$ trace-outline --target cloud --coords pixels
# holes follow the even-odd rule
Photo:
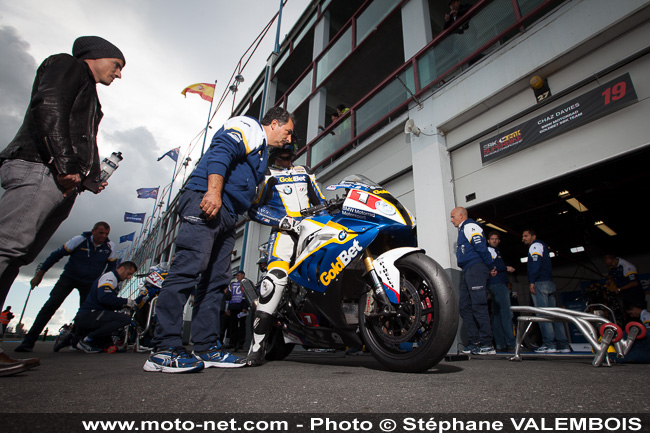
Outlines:
[[[32,82],[37,66],[33,57],[28,53],[29,45],[26,41],[22,39],[15,28],[3,25],[0,29],[0,57],[2,61],[0,65],[0,98],[3,108],[0,112],[0,147],[4,148],[4,145],[9,143],[21,125],[25,110],[28,105]]]
[[[170,159],[156,160],[171,148],[180,147],[179,169],[182,175],[174,182],[172,198],[198,159],[203,138],[200,132],[206,124],[209,104],[195,95],[183,98],[179,92],[192,83],[218,81],[217,97],[227,90],[227,83],[242,55],[278,9],[278,3],[269,1],[243,0],[235,2],[151,0],[109,0],[50,2],[39,0],[0,0],[0,105],[0,151],[8,144],[22,123],[36,69],[43,60],[53,53],[70,52],[74,38],[83,35],[100,35],[120,47],[128,60],[122,78],[108,87],[99,85],[97,89],[105,116],[101,121],[98,144],[101,157],[109,156],[113,151],[122,151],[125,159],[109,181],[108,189],[97,195],[87,192],[79,196],[69,218],[64,221],[34,263],[23,268],[7,299],[10,304],[23,305],[36,264],[72,237],[90,229],[95,221],[105,220],[111,225],[111,240],[118,242],[120,236],[146,228],[140,224],[123,222],[124,212],[145,212],[150,216],[155,202],[151,199],[137,199],[135,189],[142,187],[164,187],[170,183],[175,162]],[[241,99],[265,65],[274,41],[274,26],[243,73],[247,79],[236,95]],[[25,315],[35,317],[66,262],[66,257],[50,270],[38,290],[33,291]],[[286,34],[311,0],[292,0],[284,7],[281,36]],[[228,94],[226,102],[214,119],[207,141],[231,113],[232,94]],[[78,298],[65,309],[70,322],[76,311]],[[181,164],[188,153],[194,159],[187,169],[181,170]],[[118,249],[126,247],[131,243],[117,244]],[[167,201],[168,194],[161,194],[161,200]]]

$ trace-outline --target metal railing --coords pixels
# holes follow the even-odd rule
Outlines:
[[[350,108],[349,114],[326,128],[302,149],[298,156],[299,163],[307,164],[318,171],[340,157],[348,149],[382,127],[407,109],[409,103],[431,89],[443,84],[454,73],[473,64],[485,56],[493,49],[518,32],[527,24],[539,18],[550,8],[561,3],[565,0],[483,0],[478,2],[455,24],[444,30],[411,59],[395,71],[388,75],[386,79]]]

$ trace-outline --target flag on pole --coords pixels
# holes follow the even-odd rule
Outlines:
[[[141,188],[136,190],[138,197],[138,198],[145,199],[150,198],[157,199],[157,196],[159,191],[159,187],[155,187],[157,188]]]
[[[158,162],[166,156],[168,156],[176,162],[178,158],[180,149],[181,148],[177,147],[169,151],[157,159]]]
[[[186,97],[186,92],[194,93],[199,94],[201,98],[207,101],[212,102],[214,97],[215,85],[206,83],[199,83],[188,86],[180,93]]]
[[[144,223],[145,219],[146,213],[131,213],[125,212],[124,218],[124,222],[129,222]]]
[[[125,235],[121,236],[119,240],[119,243],[123,243],[129,241],[133,241],[134,239],[135,232],[132,232],[132,233]]]

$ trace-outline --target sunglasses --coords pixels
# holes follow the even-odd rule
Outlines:
[[[291,155],[287,155],[285,156],[276,156],[276,159],[280,159],[286,161],[290,161],[292,160],[292,156]]]

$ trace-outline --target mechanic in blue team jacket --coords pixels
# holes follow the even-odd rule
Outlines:
[[[619,257],[607,253],[603,258],[604,263],[608,266],[609,270],[607,279],[616,287],[616,291],[623,303],[626,311],[633,306],[640,306],[644,310],[646,303],[644,290],[639,282],[637,269],[633,264]]]
[[[451,223],[459,229],[456,254],[458,266],[462,269],[459,299],[459,311],[470,344],[462,352],[480,355],[496,354],[492,342],[493,338],[487,302],[487,283],[488,277],[497,275],[492,256],[488,250],[482,228],[473,220],[468,218],[467,209],[460,207],[451,210]]]
[[[492,329],[497,351],[514,351],[516,342],[514,336],[510,298],[510,294],[507,286],[508,282],[507,272],[514,272],[514,268],[506,265],[498,248],[501,241],[499,233],[495,231],[488,232],[488,249],[493,259],[497,274],[488,278],[487,285],[488,290],[492,296]]]
[[[13,350],[19,352],[31,352],[40,334],[66,298],[76,288],[79,292],[81,306],[90,292],[93,282],[106,271],[111,271],[116,268],[117,258],[115,245],[108,237],[111,228],[108,223],[101,221],[96,223],[91,231],[74,237],[52,253],[40,266],[30,284],[32,289],[40,284],[46,272],[63,257],[70,256],[59,279],[52,289],[49,298],[39,312],[32,326],[21,344]]]
[[[199,371],[206,367],[240,367],[246,365],[242,360],[224,351],[218,341],[220,328],[219,319],[223,292],[231,280],[230,260],[235,242],[235,226],[238,214],[244,214],[251,206],[258,184],[264,180],[267,164],[267,146],[279,147],[291,141],[294,124],[292,114],[276,106],[267,112],[261,122],[249,117],[241,116],[232,118],[214,135],[210,147],[197,165],[179,199],[178,211],[182,222],[177,236],[175,258],[159,295],[156,310],[158,322],[153,341],[155,348],[143,367],[144,371],[158,371],[168,373],[177,373]],[[196,285],[192,319],[193,354],[188,354],[182,344],[183,308]]]
[[[111,336],[114,332],[128,325],[131,320],[131,316],[120,312],[114,312],[125,307],[134,308],[136,304],[135,300],[119,297],[120,283],[130,279],[137,270],[137,265],[130,261],[124,261],[116,269],[104,274],[93,283],[89,295],[78,311],[74,320],[78,336],[85,335],[85,337],[76,344],[77,348],[87,353],[97,353],[102,351],[101,344],[102,338]]]
[[[552,267],[549,247],[543,242],[537,239],[535,230],[528,229],[523,231],[522,236],[522,242],[529,246],[527,268],[529,283],[529,289],[532,296],[534,305],[539,308],[556,307],[555,293],[556,289],[553,279],[552,271]],[[537,353],[569,353],[571,350],[569,346],[563,323],[554,322],[552,323],[539,323],[543,344],[534,351]]]

